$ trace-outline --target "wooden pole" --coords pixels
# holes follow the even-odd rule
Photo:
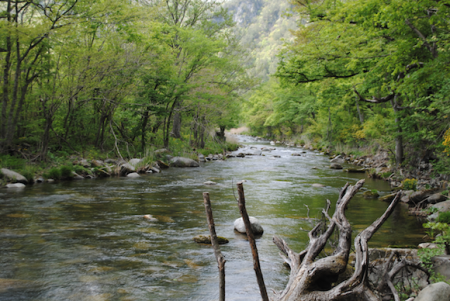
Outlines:
[[[218,239],[216,234],[214,221],[211,206],[209,194],[208,192],[204,192],[203,195],[205,209],[209,228],[211,237],[211,240],[214,251],[215,256],[218,264],[219,274],[219,286],[220,290],[219,297],[219,301],[225,301],[225,263],[226,261],[223,256],[220,250]]]
[[[237,186],[239,198],[238,205],[244,222],[249,243],[252,251],[253,259],[253,264],[260,292],[263,301],[269,301],[266,288],[264,282],[263,276],[261,271],[259,258],[255,240],[251,227],[250,221],[245,206],[245,199],[243,186],[242,182],[238,182]]]

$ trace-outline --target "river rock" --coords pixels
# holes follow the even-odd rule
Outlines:
[[[157,160],[156,162],[159,168],[161,169],[165,169],[169,168],[169,165],[164,162],[160,160]]]
[[[326,187],[326,185],[315,183],[311,185],[313,186],[311,187],[320,188]]]
[[[447,280],[450,280],[450,255],[440,255],[438,256],[432,257],[431,260],[433,264],[433,269],[435,272],[440,274],[446,277]]]
[[[196,161],[189,158],[179,157],[173,157],[170,162],[170,166],[175,167],[199,167],[199,163]]]
[[[26,184],[28,182],[26,178],[22,175],[16,172],[5,168],[1,168],[1,174],[3,174],[3,176],[7,178],[8,181]]]
[[[145,215],[144,214],[143,218],[149,221],[155,222],[159,220],[158,219],[149,214]]]
[[[72,179],[75,180],[82,180],[85,178],[75,172],[72,172]]]
[[[274,143],[276,142],[272,141],[271,140],[270,145],[274,146],[276,144]]]
[[[375,191],[368,190],[363,193],[363,197],[366,199],[374,199],[379,197],[379,193]]]
[[[132,178],[138,178],[141,176],[137,173],[129,173],[128,175],[127,173],[127,177]]]
[[[336,157],[329,161],[332,163],[343,164],[346,162],[344,158],[343,157],[339,155],[339,156]]]
[[[134,167],[135,167],[140,163],[142,162],[142,159],[136,158],[134,158],[130,160],[129,161],[128,163]]]
[[[244,158],[245,156],[245,154],[243,153],[239,153],[235,156],[239,158]]]
[[[397,193],[391,193],[393,194],[389,194],[379,197],[379,200],[385,202],[390,202],[395,198],[396,194]]]
[[[104,164],[104,162],[100,160],[92,160],[91,162],[91,166],[94,167],[102,167]]]
[[[299,153],[292,153],[291,156],[301,156],[301,154]]]
[[[86,168],[91,167],[91,163],[87,160],[86,159],[82,159],[82,160],[78,162],[78,165],[80,165]]]
[[[109,164],[117,164],[117,160],[111,159],[107,159],[103,161],[106,163]]]
[[[440,193],[435,193],[424,200],[429,204],[434,204],[442,202],[447,200],[447,197],[443,195]]]
[[[250,222],[253,234],[255,235],[259,235],[263,234],[264,231],[258,220],[254,217],[249,217]],[[243,221],[243,218],[242,217],[237,219],[234,222],[234,228],[237,232],[241,233],[246,234],[246,230],[245,225]]]
[[[336,169],[340,170],[338,169],[343,169],[343,168],[340,164],[336,163],[331,163],[330,168],[332,169]]]
[[[7,184],[6,187],[9,188],[17,188],[21,189],[25,188],[25,184],[21,183],[15,183],[13,184]]]
[[[426,287],[421,291],[420,291],[418,295],[414,300],[417,301],[439,301],[450,300],[450,285],[444,282],[440,282],[432,284],[431,284]]]
[[[208,181],[204,182],[204,185],[217,185],[217,183],[212,181]]]
[[[198,157],[199,161],[202,162],[206,162],[205,156],[203,154],[199,154]]]
[[[127,175],[129,173],[135,172],[135,167],[128,163],[127,163],[120,165],[120,175],[123,176]]]
[[[431,208],[435,208],[439,210],[441,212],[445,212],[450,211],[450,200],[442,202],[430,206]]]
[[[402,193],[401,202],[415,205],[424,200],[438,191],[437,189],[427,189],[429,190],[411,191],[413,190],[405,191]]]
[[[154,167],[150,167],[147,171],[147,173],[159,173],[161,172],[158,168]]]
[[[347,168],[349,169],[345,169],[344,171],[350,173],[365,173],[366,170],[363,168]]]
[[[35,180],[36,183],[44,183],[45,181],[46,180],[42,177],[37,177]]]
[[[210,236],[198,235],[193,238],[194,241],[198,243],[208,244],[212,244],[211,242],[211,238]],[[223,237],[219,236],[217,236],[218,242],[220,244],[225,244],[229,243],[229,240]]]

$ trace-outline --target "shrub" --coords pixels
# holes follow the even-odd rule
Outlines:
[[[60,169],[60,174],[61,178],[66,179],[72,178],[73,176],[72,171],[73,173],[73,170],[71,166],[62,166]]]
[[[446,211],[448,212],[440,212],[438,218],[435,220],[438,222],[450,224],[450,211]]]
[[[417,188],[417,179],[413,179],[415,178],[411,179],[406,179],[402,181],[402,185],[403,189],[408,190],[414,190],[414,192]]]
[[[61,173],[60,169],[56,168],[51,168],[48,172],[44,174],[44,177],[48,179],[50,179],[59,180],[61,177]]]

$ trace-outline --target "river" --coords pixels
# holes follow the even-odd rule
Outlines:
[[[308,245],[307,230],[311,229],[311,225],[306,218],[309,207],[311,217],[317,217],[329,198],[335,204],[339,190],[346,182],[354,183],[366,174],[348,174],[340,170],[329,170],[329,159],[317,152],[307,151],[298,158],[291,153],[305,150],[277,146],[275,150],[262,156],[251,156],[204,163],[198,168],[171,168],[159,174],[145,175],[136,179],[114,178],[39,184],[20,190],[0,189],[0,300],[218,300],[218,272],[212,247],[193,242],[193,236],[209,233],[203,205],[202,192],[209,191],[218,235],[228,238],[231,243],[221,246],[226,261],[226,300],[259,300],[259,291],[253,269],[250,247],[244,236],[233,232],[233,221],[240,216],[235,197],[235,183],[243,179],[248,212],[259,219],[266,232],[256,240],[264,278],[269,294],[284,288],[289,274],[272,239],[273,234],[285,239],[294,250],[299,252]],[[424,235],[420,221],[407,215],[406,207],[398,206],[392,216],[371,240],[370,247],[397,245],[418,245]],[[360,192],[350,203],[346,214],[356,233],[380,216],[388,205],[376,200],[365,200]],[[363,189],[375,189],[385,195],[389,190],[389,185],[384,181],[367,179]],[[269,142],[258,142],[250,137],[241,136],[242,141],[249,147],[267,147]],[[152,222],[142,219],[145,214],[153,214],[159,221]],[[313,188],[313,182],[328,185],[323,188]],[[218,182],[215,186],[202,185],[206,181]]]

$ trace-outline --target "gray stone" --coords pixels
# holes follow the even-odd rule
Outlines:
[[[38,183],[44,183],[45,181],[46,180],[42,177],[39,177],[35,179],[35,182]]]
[[[440,193],[436,193],[426,198],[426,202],[430,204],[434,204],[442,202],[448,200],[446,199],[448,198]]]
[[[104,162],[108,164],[117,164],[117,161],[113,159],[106,159]]]
[[[332,163],[343,164],[347,161],[339,155],[340,156],[338,156],[333,159],[329,161]]]
[[[170,166],[175,167],[199,167],[199,163],[196,161],[188,158],[180,157],[173,157],[170,162]]]
[[[141,161],[142,163],[142,159],[135,158],[130,160],[129,161],[128,163],[134,167],[136,167]]]
[[[7,184],[6,187],[9,188],[17,188],[21,189],[25,188],[25,184],[21,183],[15,183],[13,184]]]
[[[72,179],[75,180],[82,180],[85,178],[80,175],[74,172],[72,172]]]
[[[198,243],[209,244],[211,244],[211,238],[210,236],[198,235],[193,238],[194,241]],[[218,243],[221,244],[225,244],[229,242],[229,240],[223,237],[217,236]]]
[[[203,183],[206,185],[217,185],[217,183],[212,181],[207,181]]]
[[[100,167],[104,165],[104,162],[100,160],[92,160],[91,163],[92,167]]]
[[[123,176],[127,175],[129,173],[136,172],[135,167],[128,163],[127,163],[120,165],[120,175]]]
[[[435,208],[439,210],[441,212],[445,212],[450,211],[450,200],[442,202],[432,205],[431,208]]]
[[[422,290],[414,300],[417,301],[443,301],[450,300],[450,285],[444,282],[439,282],[437,283],[431,284]]]
[[[138,178],[141,176],[137,173],[129,173],[128,175],[127,173],[127,177],[132,178]]]
[[[86,168],[90,167],[91,165],[91,164],[88,160],[84,159],[83,158],[80,162],[79,160],[79,165],[81,165]]]
[[[333,169],[343,169],[343,168],[340,164],[336,163],[331,163],[330,168]]]
[[[160,153],[165,154],[163,153],[169,154],[170,152],[169,150],[165,149],[158,149],[160,150],[156,150],[155,149],[154,154],[162,154]]]
[[[263,234],[264,231],[258,220],[254,217],[249,217],[250,222],[253,234],[258,235],[259,235]],[[237,232],[241,233],[246,234],[246,230],[245,225],[243,221],[243,218],[242,217],[237,219],[234,222],[234,228]]]
[[[145,215],[144,214],[143,218],[149,221],[154,221],[154,222],[158,221],[158,219],[149,214]]]
[[[431,259],[433,264],[433,269],[435,272],[440,274],[444,276],[448,280],[450,280],[450,255],[438,255],[440,256],[436,256]]]
[[[299,153],[292,153],[291,156],[301,156],[301,154]]]
[[[245,157],[244,153],[239,153],[235,156],[239,158],[244,158]]]
[[[199,161],[201,162],[205,162],[206,160],[204,155],[203,154],[199,154],[198,157]]]
[[[22,175],[16,172],[5,168],[1,168],[1,173],[6,177],[8,181],[26,184],[28,182],[26,178]]]

